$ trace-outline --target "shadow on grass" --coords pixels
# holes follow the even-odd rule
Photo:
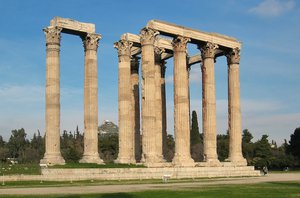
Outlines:
[[[267,182],[270,184],[282,186],[295,187],[299,187],[300,190],[300,182],[289,181],[287,182]]]
[[[101,198],[137,198],[137,196],[126,193],[114,193],[110,194],[103,194]]]
[[[126,193],[108,193],[110,194],[94,195],[88,195],[90,196],[86,195],[81,196],[79,195],[68,195],[57,197],[60,198],[79,198],[84,197],[101,198],[137,198],[137,196]]]

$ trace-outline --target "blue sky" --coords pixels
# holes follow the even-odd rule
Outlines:
[[[293,0],[220,0],[210,1],[188,0],[143,1],[133,0],[124,1],[110,0],[92,0],[86,1],[72,0],[0,0],[1,16],[0,21],[0,133],[5,139],[9,138],[12,129],[24,127],[29,138],[39,129],[44,134],[45,94],[45,39],[42,29],[48,26],[52,17],[59,16],[96,24],[96,32],[102,34],[98,54],[99,80],[99,124],[104,120],[108,119],[117,123],[118,117],[117,91],[118,67],[117,53],[112,44],[119,39],[121,34],[128,32],[138,34],[140,30],[150,19],[157,19],[208,32],[216,32],[237,38],[243,45],[241,53],[240,75],[241,80],[242,122],[243,128],[247,128],[254,134],[254,140],[259,139],[262,134],[269,134],[270,140],[274,139],[280,143],[285,139],[289,139],[295,128],[300,126],[300,80],[299,76],[300,72],[300,10],[299,1]],[[75,130],[77,124],[82,131],[83,125],[83,74],[84,64],[82,43],[79,37],[63,34],[61,44],[61,129]],[[227,68],[225,58],[217,58],[216,67],[217,122],[218,133],[224,133],[227,129]],[[200,64],[193,66],[191,76],[191,110],[197,110],[201,131],[201,79]],[[173,133],[173,104],[172,61],[168,61],[167,80],[168,133]],[[195,46],[189,45],[189,53],[193,54],[198,53]]]

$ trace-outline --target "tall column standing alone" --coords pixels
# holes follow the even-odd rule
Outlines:
[[[46,123],[45,146],[45,152],[44,157],[41,161],[42,164],[49,164],[53,165],[58,164],[64,164],[65,162],[61,155],[60,148],[60,62],[59,58],[60,54],[60,34],[62,29],[58,27],[49,27],[44,29],[46,37],[46,51],[47,55],[46,60],[46,111],[45,115]]]
[[[187,43],[191,39],[179,36],[174,39],[172,43],[174,51],[174,122],[175,144],[175,154],[173,160],[173,164],[176,166],[193,166],[194,161],[191,157],[190,150],[190,129],[189,106],[189,87],[187,65],[187,59],[186,61],[187,53]]]
[[[227,55],[228,69],[228,112],[229,138],[230,136],[229,143],[229,161],[233,163],[233,165],[239,166],[243,166],[248,165],[242,154],[242,134],[241,119],[240,96],[240,86],[239,71],[240,53],[239,55],[240,49],[236,48],[230,51]]]
[[[133,126],[135,133],[134,143],[135,153],[135,157],[136,161],[140,161],[141,157],[140,131],[140,112],[139,93],[139,58],[135,56],[131,60],[131,84],[132,92],[131,90],[132,97],[133,125]]]
[[[84,87],[84,151],[82,159],[79,161],[82,163],[93,163],[102,164],[103,160],[99,158],[98,147],[98,83],[97,52],[98,44],[101,37],[99,34],[88,34],[82,38],[85,52]]]
[[[134,143],[135,133],[133,124],[133,120],[134,114],[133,112],[134,108],[132,103],[131,68],[131,53],[130,48],[131,50],[132,43],[126,40],[121,40],[115,43],[114,47],[118,49],[119,65],[119,94],[118,92],[119,100],[119,151],[118,158],[114,161],[118,163],[131,164],[135,163],[135,154]]]
[[[152,166],[154,164],[159,161],[157,157],[156,149],[155,148],[156,144],[155,140],[156,128],[156,124],[155,91],[155,71],[154,48],[154,43],[158,32],[148,28],[141,29],[140,37],[140,41],[142,50],[142,94],[142,141],[143,149],[142,147],[143,152],[141,161],[148,166]]]
[[[202,116],[203,122],[202,122],[204,138],[203,137],[204,147],[204,161],[210,166],[219,166],[220,164],[217,155],[216,144],[217,146],[216,137],[216,103],[215,86],[214,65],[215,51],[218,46],[212,43],[207,42],[204,46],[201,46],[201,50],[202,60],[203,60],[201,69],[202,71]]]

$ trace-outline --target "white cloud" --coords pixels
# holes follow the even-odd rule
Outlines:
[[[293,0],[265,0],[258,4],[257,6],[250,9],[249,12],[260,16],[267,17],[274,17],[279,16],[291,10],[295,7],[295,1]]]
[[[45,88],[41,86],[23,85],[5,85],[1,87],[0,88],[0,97],[1,103],[6,102],[10,102],[10,103],[14,102],[14,103],[18,102],[22,103],[31,102],[35,102],[40,101],[44,99],[44,90]]]

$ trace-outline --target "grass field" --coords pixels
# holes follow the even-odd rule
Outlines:
[[[40,175],[41,173],[40,166],[37,164],[19,164],[11,165],[13,164],[0,163],[0,176],[5,175],[22,175],[20,174],[29,175]]]
[[[48,198],[60,197],[61,198],[162,198],[166,197],[177,198],[214,198],[212,197],[221,198],[295,198],[300,197],[300,182],[274,182],[270,183],[253,184],[243,185],[229,185],[209,186],[205,186],[198,188],[188,188],[172,190],[158,190],[138,192],[124,193],[98,194],[74,195],[63,195],[47,196],[43,195],[42,197]],[[38,196],[0,196],[3,197],[17,198],[20,197],[24,198],[31,197],[41,197],[41,194]]]

